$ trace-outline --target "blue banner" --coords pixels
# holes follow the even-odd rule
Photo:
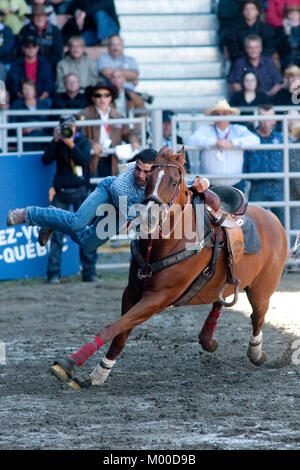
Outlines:
[[[55,163],[48,166],[42,165],[41,154],[25,155],[20,156],[13,154],[0,156],[0,265],[0,280],[41,277],[46,277],[49,246],[41,247],[38,242],[38,227],[29,227],[25,224],[7,228],[6,222],[7,214],[10,209],[36,205],[44,207],[49,206],[49,193],[56,167]],[[62,277],[78,273],[80,269],[79,248],[70,238],[66,236],[62,256]]]

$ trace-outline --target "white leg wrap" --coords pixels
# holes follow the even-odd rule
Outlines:
[[[100,364],[98,364],[90,375],[92,383],[92,385],[99,385],[103,383],[104,383],[116,361],[114,360],[110,360],[105,357],[101,360]]]
[[[249,344],[248,350],[247,354],[250,359],[254,361],[258,361],[260,359],[262,352],[262,331],[261,331],[258,336],[253,336],[253,334],[251,334]]]

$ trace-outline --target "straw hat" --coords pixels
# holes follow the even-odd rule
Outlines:
[[[226,111],[230,112],[230,114],[234,115],[238,115],[240,114],[240,110],[238,108],[234,108],[230,106],[226,99],[222,99],[224,100],[218,100],[214,106],[213,108],[208,108],[210,109],[205,110],[204,114],[207,116],[208,116],[212,115],[214,111]]]
[[[286,78],[290,76],[300,76],[300,68],[296,65],[291,65],[287,67],[284,72],[284,75]]]

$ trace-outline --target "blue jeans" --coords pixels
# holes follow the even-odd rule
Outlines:
[[[107,38],[114,34],[119,34],[119,28],[117,24],[113,20],[104,10],[100,10],[93,15],[93,20],[96,26],[96,31],[88,30],[84,32],[81,36],[85,41],[86,46],[89,47],[96,45],[99,40],[100,42],[103,38]]]
[[[98,216],[96,219],[96,212],[98,207],[103,204],[112,204],[112,201],[109,190],[111,185],[115,177],[107,177],[99,183],[95,190],[86,198],[76,212],[70,212],[66,210],[62,210],[53,208],[45,208],[33,206],[26,208],[25,218],[28,225],[36,225],[45,228],[51,228],[70,236],[75,242],[88,251],[94,250],[99,246],[106,242],[109,237],[106,239],[99,239],[96,232],[97,225],[100,219]]]
[[[51,238],[49,258],[48,259],[47,275],[48,279],[61,276],[61,260],[62,254],[64,233],[55,231]],[[95,269],[97,255],[96,250],[89,251],[84,247],[80,247],[80,258],[82,270],[82,276],[83,280],[87,280],[92,277],[96,275],[96,267]],[[56,207],[67,211],[71,205],[69,203],[63,202],[56,196],[55,197],[52,204]],[[81,201],[79,200],[72,203],[75,211],[78,208]]]
[[[259,182],[255,181],[251,182],[251,187],[249,197],[249,202],[260,201],[283,201],[284,197],[284,192],[283,183],[280,181],[263,180]],[[284,227],[285,216],[284,218],[284,207],[273,207],[269,209],[278,217],[278,218]]]

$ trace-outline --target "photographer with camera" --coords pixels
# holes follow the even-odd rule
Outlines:
[[[53,185],[55,194],[51,202],[52,206],[69,211],[71,204],[76,212],[88,195],[89,191],[89,165],[91,157],[91,148],[89,140],[85,137],[77,134],[75,125],[76,119],[72,114],[65,116],[61,116],[59,120],[60,125],[54,129],[54,138],[47,147],[42,158],[42,162],[46,165],[56,162],[57,171],[54,177]],[[56,283],[60,282],[61,270],[61,256],[63,244],[63,234],[59,232],[54,232],[51,241],[47,272],[48,282],[52,283]],[[96,257],[96,251],[88,252],[84,249],[80,247],[80,257],[82,268],[82,279],[86,282],[92,282],[98,280],[95,269]]]

